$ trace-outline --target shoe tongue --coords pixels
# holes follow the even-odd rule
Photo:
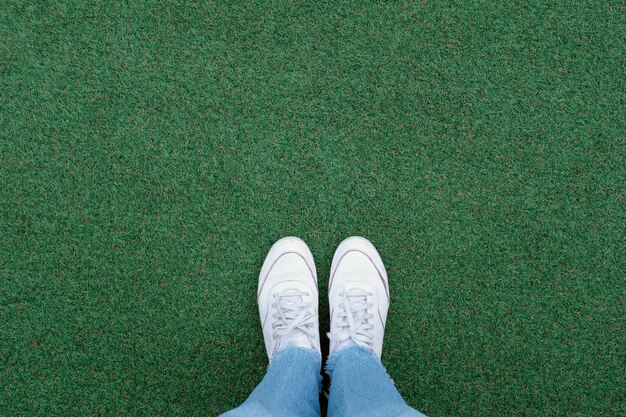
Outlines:
[[[312,348],[311,342],[307,333],[296,326],[289,334],[281,336],[280,346],[279,349],[285,348],[289,346],[309,348]],[[299,304],[304,303],[304,296],[296,290],[287,290],[281,293],[281,305],[293,307],[292,303]],[[289,310],[289,315],[292,320],[296,318],[300,313],[299,309]]]
[[[306,333],[299,329],[294,329],[290,334],[282,337],[281,342],[281,348],[291,347],[295,347],[312,348],[311,343]]]
[[[296,294],[290,295],[285,293],[282,297],[283,303],[300,303],[304,300],[303,299],[302,295]]]
[[[346,339],[346,340],[339,343],[336,348],[335,351],[346,348],[351,347],[356,345],[356,343],[350,338]]]

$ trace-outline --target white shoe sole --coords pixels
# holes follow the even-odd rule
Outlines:
[[[332,261],[328,292],[331,321],[330,333],[338,331],[334,323],[336,310],[343,301],[339,296],[341,289],[359,289],[372,293],[369,302],[373,304],[372,314],[374,314],[373,322],[375,325],[372,342],[369,346],[380,359],[382,353],[383,341],[387,315],[390,302],[390,294],[386,269],[378,252],[372,243],[363,237],[354,236],[346,239],[340,243],[336,250]],[[335,342],[331,340],[329,354],[351,345],[351,342]]]
[[[271,328],[272,324],[271,320],[272,302],[270,298],[272,293],[289,289],[296,289],[309,294],[304,298],[313,304],[313,313],[318,317],[319,292],[315,265],[312,253],[306,243],[300,238],[289,236],[276,241],[268,252],[260,271],[257,292],[257,301],[266,350],[270,361],[276,352],[290,345],[308,348],[311,347],[321,354],[319,334],[313,338],[304,338],[300,335],[293,335],[279,339],[273,334]],[[319,320],[315,326],[316,334],[319,330]]]

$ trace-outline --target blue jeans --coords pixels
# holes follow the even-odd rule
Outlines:
[[[330,357],[327,363],[326,370],[331,379],[331,385],[328,408],[328,417],[426,417],[425,415],[408,406],[402,398],[378,358],[369,351],[360,347],[354,346],[339,351]],[[281,352],[274,357],[263,380],[240,407],[225,413],[220,417],[320,417],[319,394],[321,383],[320,371],[321,359],[317,351],[301,348],[290,348]]]

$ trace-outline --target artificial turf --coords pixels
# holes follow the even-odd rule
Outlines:
[[[0,416],[213,416],[242,402],[263,376],[266,364],[255,299],[257,273],[270,244],[284,235],[298,235],[308,242],[317,260],[321,289],[325,288],[334,247],[347,235],[365,235],[378,247],[389,271],[392,298],[383,361],[407,402],[432,416],[626,416],[625,103],[626,6],[622,1],[404,2],[192,2],[4,1],[0,10]],[[327,301],[321,296],[322,328],[328,325]]]

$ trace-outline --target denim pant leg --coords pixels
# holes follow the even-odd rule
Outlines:
[[[427,416],[408,406],[402,398],[380,361],[371,351],[357,346],[353,346],[339,351],[328,359],[326,370],[331,379],[331,385],[328,409],[328,417],[425,417]]]
[[[320,372],[321,360],[320,356],[314,349],[288,348],[275,355],[262,381],[241,406],[222,414],[220,417],[320,417],[319,397],[321,377]]]

